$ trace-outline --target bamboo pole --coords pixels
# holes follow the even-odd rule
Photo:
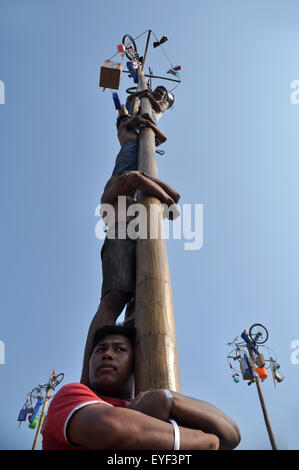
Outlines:
[[[44,400],[40,418],[39,422],[32,448],[32,450],[36,450],[36,448],[41,431],[45,416],[46,409],[47,403],[50,397],[51,389],[50,385],[51,381],[52,376],[53,378],[53,374],[52,372],[50,379],[49,383],[48,381],[48,386],[46,390],[45,400]]]
[[[171,286],[166,246],[165,240],[162,236],[163,227],[162,208],[159,200],[141,193],[137,202],[143,203],[147,210],[147,239],[137,239],[137,246],[136,250],[137,262],[135,305],[135,324],[137,330],[135,372],[135,393],[145,390],[165,388],[180,392],[180,382]],[[155,154],[155,142],[153,130],[145,127],[140,131],[138,150],[138,169],[156,177],[158,172]],[[147,88],[143,71],[138,70],[139,92]],[[142,111],[151,114],[151,104],[147,98],[141,98]],[[158,219],[155,227],[151,227],[149,223],[150,215],[150,205],[154,211]],[[156,228],[159,234],[159,239],[149,239],[150,230]]]
[[[147,41],[146,43],[145,52],[143,58],[142,66],[141,67],[141,71],[145,70],[144,69],[144,67],[147,55],[149,43],[151,34],[151,30],[149,30],[148,33]]]
[[[266,426],[270,441],[272,448],[272,450],[278,450],[277,446],[273,432],[270,421],[262,391],[260,382],[258,377],[255,377],[255,381],[263,413]],[[250,346],[248,344],[247,349],[248,349],[251,360],[254,361],[254,359],[252,351]]]

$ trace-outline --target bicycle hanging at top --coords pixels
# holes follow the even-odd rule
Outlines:
[[[251,326],[248,330],[244,330],[241,335],[242,341],[238,341],[238,336],[231,342],[226,345],[235,347],[227,356],[228,363],[233,372],[232,377],[235,383],[238,383],[241,375],[243,380],[247,380],[249,385],[259,379],[263,382],[268,376],[267,370],[270,369],[273,377],[274,385],[283,381],[284,377],[279,370],[280,366],[276,360],[274,351],[264,345],[267,341],[269,336],[268,331],[264,325],[257,323]],[[263,354],[259,350],[260,346],[266,350]],[[271,352],[267,359],[264,357]]]

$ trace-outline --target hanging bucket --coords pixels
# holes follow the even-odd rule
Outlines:
[[[284,380],[284,375],[280,372],[277,370],[275,370],[274,373],[276,381],[280,383],[281,382]]]
[[[267,374],[267,369],[265,366],[261,368],[259,367],[256,368],[258,374],[260,379],[263,380],[265,380],[266,379],[268,375]]]
[[[39,416],[35,416],[35,417],[31,423],[30,421],[28,427],[32,429],[34,429],[39,421]]]

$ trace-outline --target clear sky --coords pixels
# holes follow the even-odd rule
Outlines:
[[[159,125],[168,138],[164,146],[165,156],[158,158],[159,176],[181,192],[181,204],[203,204],[203,247],[196,251],[184,251],[185,240],[167,240],[172,283],[181,379],[183,393],[211,402],[229,415],[240,425],[242,441],[238,449],[271,449],[255,386],[248,387],[246,382],[234,383],[226,359],[229,349],[226,344],[255,322],[264,323],[270,334],[267,345],[276,351],[285,379],[275,390],[271,377],[261,385],[279,449],[299,449],[299,366],[291,363],[291,342],[299,338],[298,303],[299,228],[298,209],[298,137],[299,105],[290,103],[291,83],[299,79],[298,26],[299,5],[296,0],[268,0],[142,1],[131,4],[118,0],[112,3],[96,0],[0,0],[0,80],[5,86],[5,104],[0,104],[1,296],[0,340],[5,345],[5,364],[0,364],[0,449],[31,449],[34,433],[25,423],[18,431],[17,416],[31,388],[47,381],[53,369],[66,375],[62,384],[79,381],[87,329],[98,305],[101,285],[100,241],[94,232],[98,219],[95,213],[104,184],[110,175],[119,146],[115,130],[116,113],[110,91],[104,92],[97,86],[101,62],[113,55],[124,34],[135,36],[151,28],[157,36],[167,35],[166,51],[174,65],[182,65],[182,83],[175,91],[175,107],[161,118]],[[170,66],[162,51],[151,47],[148,60],[157,76],[165,74]],[[124,75],[119,94],[122,103],[126,98],[125,89],[134,84]]]

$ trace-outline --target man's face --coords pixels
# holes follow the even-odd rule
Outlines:
[[[103,337],[94,349],[89,362],[89,377],[90,383],[94,391],[105,396],[114,396],[120,398],[129,398],[133,368],[133,352],[132,347],[128,338],[121,335],[114,334]]]
[[[162,88],[159,88],[159,87],[155,89],[153,93],[153,97],[158,101],[161,101],[165,99],[166,95],[166,91]]]

